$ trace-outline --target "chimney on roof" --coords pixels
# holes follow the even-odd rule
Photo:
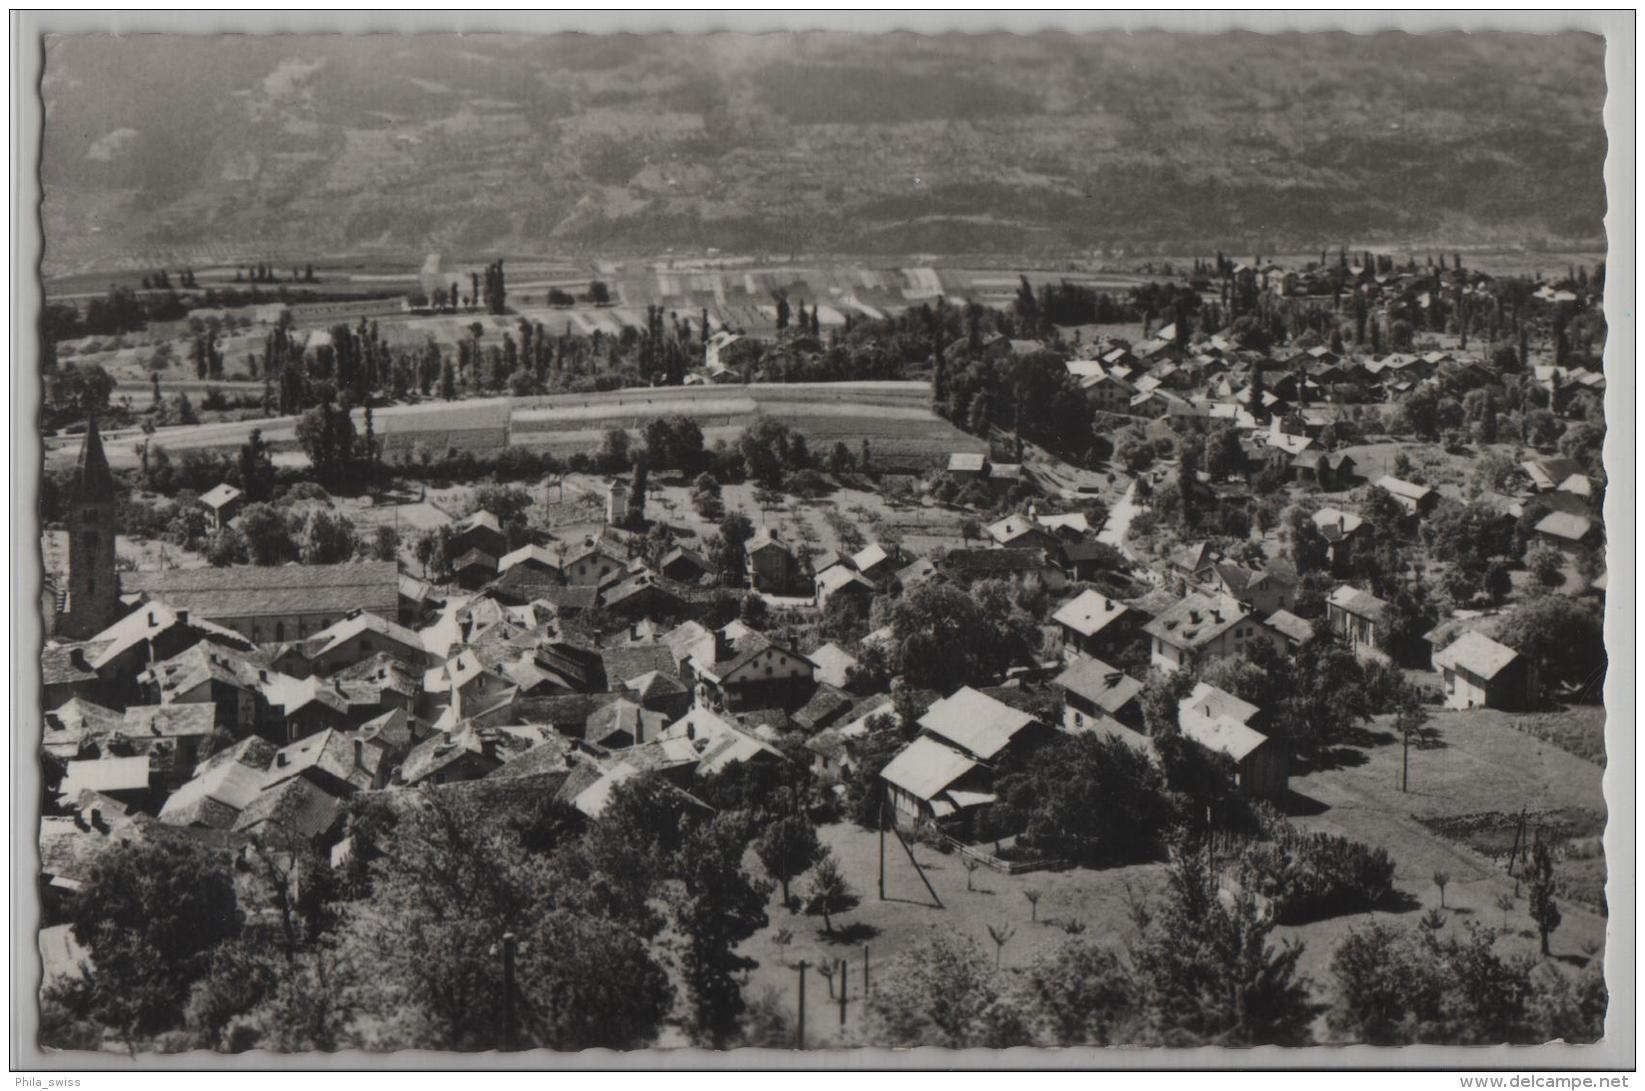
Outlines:
[[[290,763],[290,757],[288,753],[282,750],[276,754],[276,763],[277,767],[287,767]]]
[[[151,608],[147,614],[147,618],[148,626],[152,628],[157,626],[155,611]]]
[[[104,820],[101,808],[93,806],[90,810],[89,822],[91,827],[101,832],[107,832],[109,828],[108,824]]]
[[[363,739],[356,737],[353,741],[353,760],[355,769],[365,769],[365,743]]]
[[[180,624],[187,624],[189,620],[189,611],[186,609],[178,609],[174,611],[176,619]]]
[[[269,679],[268,671],[265,669],[259,669],[258,673],[260,682],[267,683]]]
[[[1339,533],[1345,533],[1346,514],[1339,511],[1338,516],[1338,527]]]
[[[86,671],[90,669],[89,664],[85,656],[84,648],[76,647],[70,650],[70,663],[76,669],[82,671]]]

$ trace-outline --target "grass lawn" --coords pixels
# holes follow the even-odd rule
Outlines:
[[[1489,711],[1436,713],[1443,747],[1413,752],[1411,792],[1398,788],[1400,746],[1389,740],[1355,752],[1364,760],[1294,778],[1296,821],[1303,828],[1342,835],[1387,849],[1396,862],[1395,885],[1406,898],[1397,908],[1280,928],[1277,937],[1304,943],[1300,966],[1323,1001],[1331,987],[1330,958],[1348,932],[1379,918],[1406,928],[1441,901],[1432,876],[1437,869],[1451,876],[1445,898],[1449,929],[1471,920],[1498,931],[1501,950],[1534,954],[1539,946],[1522,891],[1505,919],[1495,900],[1515,887],[1493,853],[1493,837],[1466,834],[1470,823],[1445,820],[1507,810],[1603,812],[1599,767],[1514,727],[1515,715]],[[937,908],[896,840],[888,837],[886,901],[878,899],[878,835],[844,823],[821,829],[860,902],[835,918],[832,937],[824,932],[820,918],[789,913],[774,891],[769,909],[771,924],[742,947],[761,964],[749,974],[749,998],[772,990],[791,1019],[794,1013],[798,961],[849,960],[851,988],[844,1030],[824,979],[808,971],[807,1044],[848,1044],[861,1032],[858,1002],[864,946],[869,949],[871,974],[887,971],[886,962],[931,935],[946,934],[969,939],[992,958],[988,925],[1015,928],[1003,951],[1003,969],[1020,968],[1074,938],[1061,925],[1071,919],[1086,926],[1079,938],[1125,947],[1133,934],[1129,908],[1134,898],[1157,897],[1166,871],[1161,864],[1010,876],[979,869],[970,892],[960,858],[918,844],[912,848],[945,907]],[[1579,965],[1604,942],[1605,918],[1576,900],[1562,896],[1563,923],[1552,937],[1553,952],[1565,963]],[[1561,881],[1581,895],[1603,883],[1604,862],[1589,833],[1566,840],[1557,868]],[[1035,923],[1023,891],[1042,890]],[[1574,813],[1566,832],[1592,830]],[[781,930],[789,932],[789,943],[776,942]],[[1325,1038],[1323,1018],[1315,1032]]]

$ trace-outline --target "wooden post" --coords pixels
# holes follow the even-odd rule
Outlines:
[[[912,848],[898,830],[892,830],[895,836],[904,849],[919,876],[938,908],[945,908],[914,854]]]
[[[883,901],[885,897],[885,866],[886,862],[885,849],[885,804],[884,793],[881,789],[878,813],[879,837],[879,872],[878,881],[879,899]]]
[[[505,1048],[509,1050],[517,1049],[514,992],[516,938],[513,932],[504,934],[502,944],[503,974],[503,993],[502,1004]]]
[[[845,1025],[847,1016],[847,987],[848,963],[843,957],[839,962],[840,983],[839,1000],[839,1024],[842,1029]]]
[[[1409,770],[1409,752],[1410,732],[1408,728],[1403,732],[1402,767],[1402,792],[1408,792]]]
[[[869,959],[869,948],[866,944],[863,948],[863,992],[866,997],[870,990]]]
[[[798,1016],[796,1028],[797,1043],[796,1048],[803,1051],[805,1047],[805,976],[808,964],[803,958],[797,966],[799,976],[798,999]]]

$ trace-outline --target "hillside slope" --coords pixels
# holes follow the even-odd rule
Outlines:
[[[1603,236],[1603,40],[1590,35],[1216,35],[860,36],[815,34],[746,36],[56,38],[47,43],[45,171],[48,272],[143,264],[169,252],[221,257],[506,252],[621,253],[704,246],[783,253],[1061,253],[1084,248],[1280,250],[1418,240],[1439,245],[1594,242]]]

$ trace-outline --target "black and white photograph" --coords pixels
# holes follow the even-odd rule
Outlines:
[[[1163,30],[658,32],[50,33],[39,37],[37,164],[37,247],[13,252],[39,306],[14,311],[19,427],[40,468],[20,479],[13,608],[39,620],[15,658],[14,752],[33,777],[12,842],[38,921],[14,944],[36,961],[34,1043],[49,1067],[112,1059],[432,1052],[480,1065],[598,1050],[786,1051],[1093,1047],[1079,1064],[1144,1067],[1194,1047],[1273,1047],[1263,1065],[1332,1065],[1330,1047],[1623,1046],[1632,1065],[1633,856],[1606,832],[1634,793],[1632,692],[1608,696],[1607,608],[1633,621],[1632,537],[1611,602],[1607,490],[1633,521],[1633,373],[1606,322],[1633,292],[1632,192],[1607,192],[1607,35],[1593,30],[1405,32],[1394,18],[1378,33]]]

